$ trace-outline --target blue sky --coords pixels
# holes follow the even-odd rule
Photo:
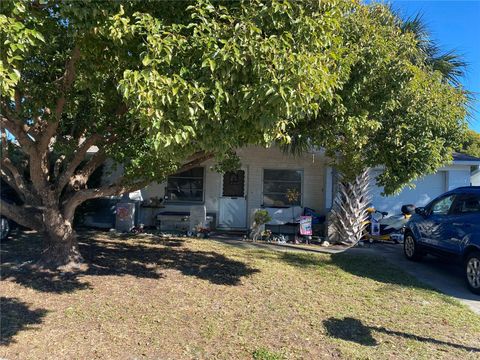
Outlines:
[[[426,24],[434,40],[441,46],[443,50],[453,50],[462,55],[465,61],[469,64],[466,75],[463,82],[465,88],[475,93],[477,100],[474,105],[476,110],[468,120],[470,127],[480,133],[480,0],[471,0],[467,1],[457,0],[397,0],[383,1],[380,2],[391,4],[402,16],[407,17],[421,13]]]

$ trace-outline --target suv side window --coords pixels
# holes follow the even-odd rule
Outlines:
[[[450,195],[440,199],[439,200],[432,204],[430,214],[441,215],[447,215],[451,207],[455,197],[455,195]]]
[[[455,214],[480,213],[480,194],[466,194],[459,196],[456,200],[454,205],[452,211]]]

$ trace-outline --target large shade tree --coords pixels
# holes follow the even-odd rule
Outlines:
[[[433,53],[425,50],[425,39],[409,29],[402,20],[387,7],[379,5],[357,7],[345,20],[344,42],[351,44],[350,62],[344,78],[331,103],[323,103],[316,115],[295,123],[288,131],[293,140],[285,147],[290,151],[304,151],[307,147],[316,146],[325,148],[346,180],[354,179],[368,167],[383,166],[384,170],[377,180],[387,194],[395,193],[411,181],[436,170],[452,160],[452,150],[457,146],[465,131],[465,119],[469,102],[468,93],[460,86],[458,79],[463,63],[451,64],[451,73],[438,64],[448,61],[443,57],[436,63]]]
[[[457,151],[473,156],[480,158],[480,133],[477,132],[473,130],[469,129],[466,133],[464,138],[461,144],[457,149]]]
[[[368,32],[368,27],[363,29],[368,42],[380,41],[373,50],[366,45],[363,49],[371,60],[361,72],[373,74],[371,78],[365,77],[362,81],[366,84],[374,79],[367,91],[351,102],[350,98],[338,107],[345,106],[347,116],[334,117],[327,125],[316,119],[308,126],[318,126],[322,135],[324,131],[330,132],[333,124],[339,142],[326,144],[324,138],[313,138],[313,142],[325,147],[335,160],[339,174],[338,192],[333,205],[331,220],[333,224],[331,238],[345,243],[356,244],[364,234],[367,216],[366,208],[371,205],[369,193],[372,179],[365,175],[372,166],[385,165],[384,172],[377,179],[379,184],[384,186],[385,194],[392,194],[413,180],[427,173],[432,173],[451,158],[452,147],[458,144],[459,136],[465,129],[463,121],[473,99],[472,93],[462,88],[461,80],[467,65],[455,51],[445,51],[432,39],[420,15],[411,18],[403,19],[386,7],[376,5],[363,9],[368,13],[376,13],[362,24],[380,21],[374,28],[388,32],[375,40],[375,35]],[[300,133],[299,139],[284,147],[288,150],[303,149],[312,144],[312,138]],[[393,72],[401,76],[388,85],[390,74],[384,74],[400,66],[407,72]],[[358,138],[345,142],[343,135],[348,132]],[[398,30],[404,42],[395,45],[384,40],[398,41]],[[442,96],[433,97],[433,93],[446,95],[450,92],[456,96],[452,99]],[[428,83],[418,78],[427,74],[434,76]],[[435,110],[449,109],[450,112],[439,113]],[[371,108],[372,96],[377,100]],[[365,122],[361,124],[355,123],[363,118]],[[359,72],[353,72],[351,76],[357,77]],[[404,64],[414,65],[405,69]],[[382,85],[375,90],[375,84]],[[355,87],[359,84],[355,78]]]
[[[444,82],[434,69],[413,60],[419,53],[413,36],[403,31],[389,10],[383,7],[371,7],[344,0],[325,1],[173,2],[143,1],[102,2],[82,1],[5,1],[1,3],[0,25],[2,41],[0,72],[2,143],[2,178],[20,194],[23,205],[2,204],[1,213],[22,225],[45,233],[42,264],[52,266],[74,264],[81,260],[72,226],[75,210],[81,203],[90,199],[128,192],[214,157],[222,170],[236,164],[234,149],[248,145],[295,144],[308,137],[308,146],[324,146],[329,152],[341,155],[338,165],[354,175],[356,169],[384,163],[386,171],[381,181],[392,191],[420,174],[431,171],[445,162],[463,127],[465,97],[461,91]],[[88,177],[109,158],[124,167],[123,175],[113,183],[90,189],[87,184]],[[92,157],[87,157],[87,150],[94,145],[99,149]]]

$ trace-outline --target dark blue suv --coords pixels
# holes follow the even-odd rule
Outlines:
[[[404,254],[410,260],[417,261],[427,254],[459,258],[463,262],[465,278],[469,289],[476,294],[480,294],[480,186],[458,188],[443,194],[424,207],[417,208],[416,213],[406,225],[404,241]]]

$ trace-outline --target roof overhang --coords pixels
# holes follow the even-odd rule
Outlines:
[[[473,166],[477,165],[480,166],[480,160],[455,160],[449,164],[454,165],[468,165]]]

